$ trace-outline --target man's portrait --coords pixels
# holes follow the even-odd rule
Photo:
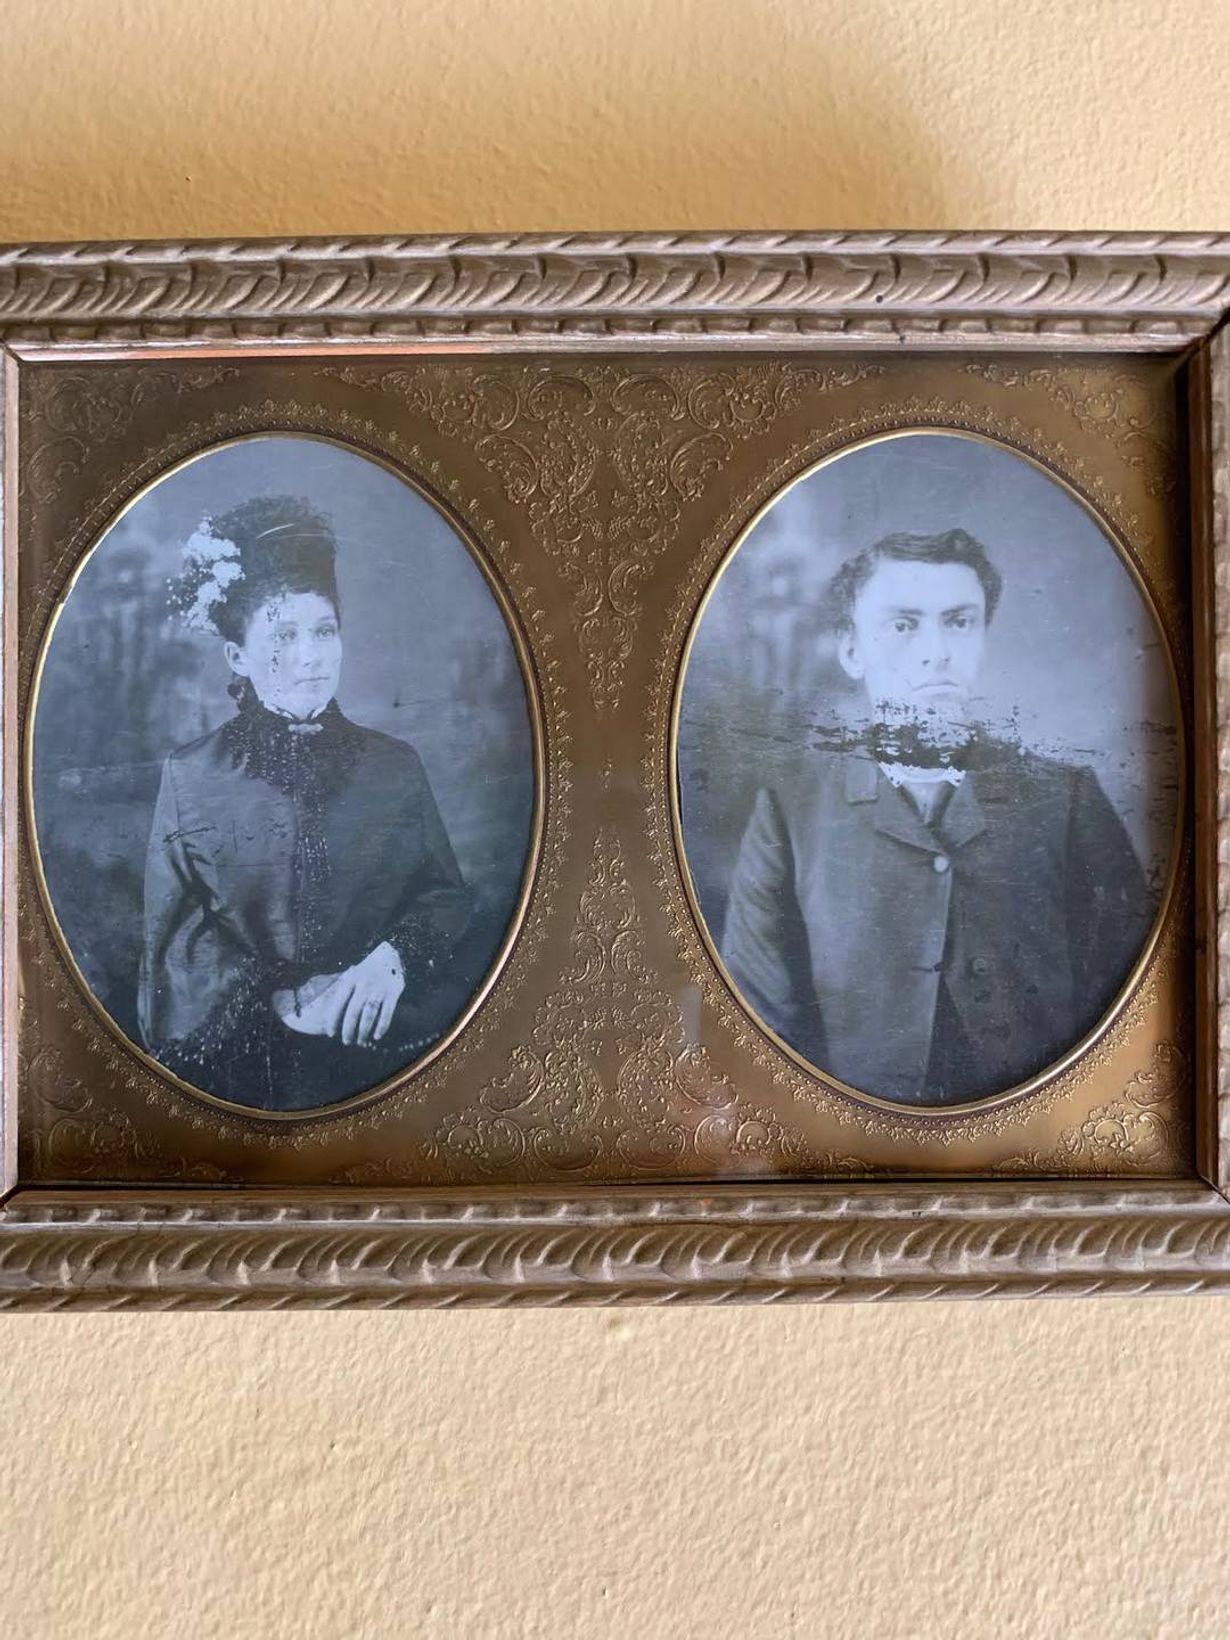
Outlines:
[[[61,609],[44,658],[34,724],[34,805],[38,846],[53,910],[66,945],[93,997],[124,1036],[191,1087],[240,1106],[275,1112],[318,1109],[375,1087],[428,1054],[461,1016],[498,957],[521,893],[533,822],[535,769],[526,692],[513,640],[496,595],[461,537],[434,506],[391,472],[354,452],[316,440],[284,436],[241,440],[169,473],[134,503],[90,551]]]
[[[684,679],[677,748],[683,847],[699,908],[724,974],[751,1014],[806,1063],[859,1093],[902,1105],[950,1107],[1016,1089],[1062,1059],[1108,1017],[1149,942],[1173,856],[1181,770],[1172,675],[1160,630],[1129,567],[1091,514],[1057,482],[1011,450],[959,435],[916,433],[862,445],[809,473],[765,512],[731,555],[703,610]]]

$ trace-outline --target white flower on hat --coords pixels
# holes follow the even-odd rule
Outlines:
[[[182,554],[186,565],[192,562],[211,564],[222,558],[239,558],[239,548],[234,542],[216,535],[212,532],[210,519],[206,516],[183,545]]]
[[[184,570],[179,582],[178,595],[172,601],[178,609],[183,623],[188,629],[219,635],[213,612],[234,582],[242,578],[243,570],[237,543],[212,533],[209,519],[205,517],[182,547]]]

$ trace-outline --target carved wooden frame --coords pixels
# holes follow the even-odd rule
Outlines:
[[[331,349],[335,344],[500,350],[676,348],[1063,350],[1184,355],[1191,384],[1189,451],[1196,561],[1197,1176],[1163,1183],[798,1184],[447,1192],[15,1190],[0,1207],[0,1306],[18,1308],[677,1302],[1212,1291],[1230,1287],[1230,445],[1229,236],[888,233],[559,235],[17,247],[0,250],[0,359],[7,419],[23,360]],[[5,986],[4,1069],[9,1112],[16,1078],[13,984]],[[6,906],[11,904],[14,815],[5,814]],[[15,918],[4,917],[4,973],[16,970]],[[4,1129],[9,1180],[16,1136],[11,1118]],[[7,600],[5,640],[14,643],[12,599]],[[15,707],[4,702],[9,745]]]

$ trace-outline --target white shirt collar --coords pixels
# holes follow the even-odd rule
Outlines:
[[[946,782],[957,788],[962,782],[965,770],[954,768],[920,767],[897,763],[880,762],[879,766],[891,784],[899,788],[904,785],[928,786]]]

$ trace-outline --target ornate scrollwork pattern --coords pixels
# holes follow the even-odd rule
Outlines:
[[[608,717],[618,704],[641,613],[641,590],[656,560],[675,542],[688,506],[702,495],[708,480],[727,464],[736,444],[768,431],[779,417],[799,408],[804,401],[883,373],[881,366],[864,361],[825,367],[735,365],[715,372],[657,366],[648,370],[578,361],[560,368],[477,374],[467,382],[430,365],[373,374],[362,367],[322,367],[320,374],[398,398],[415,417],[422,417],[450,439],[466,438],[508,502],[519,509],[568,588],[572,623],[597,711]]]
[[[685,1024],[683,1010],[644,958],[641,919],[622,848],[613,827],[600,830],[570,941],[570,960],[550,996],[537,1009],[504,1074],[486,1084],[473,1106],[441,1123],[436,1138],[443,1151],[461,1154],[482,1173],[502,1174],[511,1159],[528,1164],[533,1174],[549,1177],[617,1169],[643,1175],[667,1173],[686,1156],[703,1159],[719,1175],[733,1163],[742,1170],[757,1156],[780,1171],[802,1147],[770,1112],[743,1101]],[[832,1158],[834,1172],[866,1171],[854,1157]]]
[[[1050,400],[1068,413],[1083,430],[1104,435],[1113,445],[1127,466],[1142,472],[1148,494],[1170,494],[1176,489],[1178,476],[1172,461],[1169,441],[1160,429],[1160,408],[1131,373],[1065,369],[1043,366],[1008,365],[997,361],[979,360],[966,363],[967,372],[1011,388],[1020,385],[1040,388]]]
[[[48,1118],[35,1137],[42,1169],[48,1174],[93,1183],[111,1181],[117,1162],[145,1166],[170,1183],[223,1184],[239,1182],[237,1175],[204,1159],[189,1160],[171,1151],[142,1130],[122,1104],[106,1097],[99,1088],[89,1086],[66,1066],[64,1053],[51,1041],[31,1045],[29,1031],[19,1031],[19,1072],[24,1086],[44,1108]]]
[[[22,492],[38,504],[52,501],[68,481],[80,472],[100,443],[123,438],[143,408],[156,402],[179,401],[241,375],[238,366],[215,365],[145,370],[110,392],[99,392],[97,380],[80,371],[62,371],[35,378],[30,416],[40,433],[36,449],[22,462]]]
[[[1076,1171],[1109,1177],[1122,1174],[1129,1169],[1163,1175],[1173,1171],[1187,1137],[1183,1095],[1189,1083],[1191,1068],[1189,1056],[1171,1042],[1157,1043],[1149,1066],[1132,1074],[1117,1098],[1095,1106],[1061,1132],[1057,1144],[1048,1151],[1034,1150],[1001,1164],[997,1171],[1007,1174],[1068,1175]]]
[[[64,494],[35,509],[45,539],[39,573],[23,588],[24,618],[38,632],[84,548],[140,483],[212,442],[271,429],[338,438],[394,464],[455,509],[491,560],[522,621],[542,701],[547,783],[540,869],[527,919],[491,993],[444,1056],[360,1106],[285,1127],[205,1106],[122,1054],[71,989],[45,937],[22,938],[43,1008],[54,1007],[66,1064],[43,1066],[43,1085],[73,1100],[88,1085],[94,1106],[82,1112],[39,1105],[42,1138],[64,1121],[25,1178],[185,1183],[199,1158],[226,1168],[229,1182],[326,1184],[391,1193],[429,1184],[452,1189],[661,1179],[941,1176],[1044,1142],[1120,1090],[1129,1072],[1116,1057],[1140,1010],[1134,1002],[1093,1051],[1092,1089],[1045,1088],[1023,1105],[945,1119],[862,1106],[786,1061],[713,980],[679,890],[664,765],[679,647],[715,564],[759,505],[815,459],[908,422],[963,427],[1047,457],[1104,510],[1157,576],[1168,564],[1163,504],[1099,428],[1049,417],[1041,382],[1017,393],[955,361],[889,360],[886,356],[611,359],[587,354],[569,358],[312,358],[260,370],[258,393],[226,373],[181,414],[173,382],[131,398],[140,379],[175,375],[162,364],[109,366],[92,389],[101,404],[68,409],[100,422],[89,464],[66,472]],[[75,434],[58,411],[32,417],[25,452]],[[1106,1173],[1107,1127],[1068,1160],[1068,1172]],[[1183,1122],[1169,1122],[1170,1173],[1185,1161]],[[1171,946],[1166,946],[1137,1000],[1151,1007]],[[1120,1163],[1122,1173],[1156,1171],[1139,1144]],[[1069,373],[1093,383],[1112,366],[1083,361]],[[136,405],[125,432],[111,432],[127,402]],[[45,375],[79,375],[79,366],[50,364]]]

